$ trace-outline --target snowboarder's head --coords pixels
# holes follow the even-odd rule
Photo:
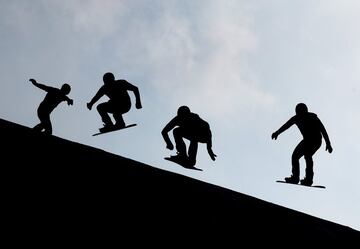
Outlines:
[[[65,84],[62,85],[61,89],[60,89],[63,94],[66,95],[70,93],[71,89],[70,85],[65,83]]]
[[[179,117],[183,117],[188,115],[189,113],[190,115],[190,111],[189,107],[185,106],[182,106],[178,108],[177,114]]]
[[[299,103],[298,105],[297,103],[295,110],[297,115],[301,115],[307,113],[308,113],[308,109],[306,105],[303,103]]]
[[[114,76],[111,72],[108,72],[104,74],[103,79],[104,84],[108,84],[113,82],[115,81],[115,77]]]

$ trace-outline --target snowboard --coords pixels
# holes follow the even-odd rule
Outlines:
[[[164,159],[175,163],[185,168],[195,170],[202,171],[202,169],[197,168],[193,166],[191,166],[177,159],[177,157],[171,156],[169,157],[165,157]]]
[[[279,183],[284,183],[289,184],[302,186],[307,187],[321,188],[325,189],[327,187],[320,185],[312,185],[310,186],[298,184],[293,183],[289,183],[283,180],[277,180],[279,181],[275,181]]]
[[[97,136],[99,135],[108,133],[116,131],[121,130],[132,127],[136,126],[136,124],[132,124],[125,126],[126,127],[116,128],[112,129],[101,132],[96,133],[91,136]]]

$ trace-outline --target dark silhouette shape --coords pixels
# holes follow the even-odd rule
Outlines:
[[[326,245],[330,244],[357,245],[360,238],[360,232],[349,227],[294,210],[210,183],[161,169],[160,165],[150,165],[96,148],[81,144],[54,136],[42,136],[27,127],[0,119],[1,172],[3,189],[1,197],[2,225],[2,244],[18,243],[19,237],[27,244],[42,245],[56,242],[61,244],[102,245],[107,244],[125,248],[127,244],[143,246],[172,247],[179,244],[189,248],[189,243],[197,245],[229,247],[246,247],[250,242],[252,246],[263,247],[266,240],[266,247],[285,248],[289,247],[284,238],[294,241],[304,238],[310,243],[314,241]]]
[[[101,132],[100,132],[93,134],[93,136],[97,136],[103,134],[116,131],[132,127],[136,126],[136,124],[131,124],[124,127],[118,128],[117,129],[115,125],[113,129],[112,129]]]
[[[198,171],[202,171],[202,169],[196,168],[196,167],[189,164],[188,161],[189,160],[180,160],[183,159],[178,157],[178,156],[172,156],[168,157],[165,157],[164,159],[175,163],[187,169],[198,170]]]
[[[63,101],[67,101],[68,105],[73,105],[73,100],[66,96],[70,93],[71,89],[70,85],[64,83],[60,89],[44,85],[39,83],[34,79],[28,80],[34,85],[39,88],[47,92],[47,93],[44,99],[40,104],[37,110],[37,113],[40,120],[40,123],[36,125],[33,129],[40,132],[43,131],[44,134],[52,135],[52,126],[51,122],[50,117],[51,112]]]
[[[128,91],[132,91],[136,97],[136,101],[135,105],[137,109],[141,109],[142,107],[138,88],[125,80],[124,79],[116,80],[112,73],[109,72],[104,74],[103,79],[104,85],[100,87],[98,91],[95,95],[87,105],[87,109],[91,110],[94,103],[96,103],[102,96],[106,95],[110,101],[99,104],[97,108],[103,122],[104,127],[100,128],[100,132],[114,129],[114,126],[117,128],[121,128],[125,127],[125,123],[123,119],[122,115],[126,113],[130,110],[131,106],[131,100]],[[112,113],[115,120],[115,125],[112,121],[108,113]]]
[[[175,141],[177,151],[177,155],[172,157],[177,157],[177,161],[183,162],[190,166],[194,166],[196,163],[196,159],[198,146],[198,142],[207,144],[207,150],[210,157],[214,162],[216,156],[212,150],[212,135],[209,124],[201,118],[197,114],[190,112],[190,108],[186,106],[182,106],[178,108],[177,115],[166,125],[162,131],[162,135],[166,143],[166,148],[172,150],[174,147],[167,133],[174,128],[173,133]],[[186,145],[183,138],[190,140],[190,143],[188,153],[188,155],[186,151]]]
[[[296,183],[293,183],[279,180],[275,182],[282,183],[291,184],[295,185],[300,186],[308,187],[321,188],[325,189],[327,187],[320,185],[309,185],[311,186],[307,185],[301,184],[300,185]]]
[[[286,182],[291,183],[297,184],[299,181],[300,168],[299,159],[304,156],[306,163],[305,178],[299,182],[303,185],[311,186],[313,182],[313,161],[312,157],[315,153],[321,146],[322,141],[322,137],[324,137],[326,144],[326,150],[330,153],[333,151],[327,132],[324,126],[316,114],[308,112],[307,106],[303,103],[299,103],[296,107],[296,115],[291,118],[281,127],[277,131],[272,134],[272,139],[276,140],[279,135],[293,125],[296,124],[300,131],[303,136],[303,140],[298,144],[294,151],[292,155],[292,176],[284,178]]]

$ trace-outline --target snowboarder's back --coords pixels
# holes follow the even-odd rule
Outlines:
[[[47,87],[46,89],[47,93],[43,101],[40,103],[39,108],[40,109],[47,112],[47,113],[51,113],[61,102],[66,100],[67,99],[66,96],[61,89],[51,87]]]
[[[122,80],[116,80],[112,82],[109,82],[105,84],[101,87],[99,91],[102,91],[108,98],[109,96],[110,101],[115,102],[119,102],[130,103],[130,97],[127,91],[131,88],[129,83],[125,80],[121,79]]]
[[[296,115],[292,118],[294,122],[299,129],[305,140],[315,140],[322,139],[322,135],[321,122],[317,116],[316,114],[309,112],[308,113],[304,113],[297,115]]]

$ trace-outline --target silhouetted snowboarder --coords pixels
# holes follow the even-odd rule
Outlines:
[[[70,93],[71,89],[70,85],[64,83],[60,89],[48,86],[38,83],[33,79],[28,80],[34,85],[39,88],[47,92],[47,93],[44,99],[40,104],[37,110],[37,113],[40,120],[40,123],[36,125],[33,129],[37,131],[42,131],[46,134],[52,134],[52,126],[51,122],[50,117],[51,112],[63,101],[67,101],[68,105],[73,105],[73,100],[66,96]]]
[[[278,130],[272,134],[272,139],[276,140],[279,135],[293,125],[296,124],[300,131],[303,136],[303,140],[298,144],[294,151],[292,155],[292,174],[290,177],[286,177],[285,181],[289,183],[293,183],[297,184],[299,181],[299,169],[300,171],[299,159],[304,156],[306,163],[305,178],[301,180],[300,184],[304,185],[311,186],[313,182],[313,161],[312,157],[315,153],[321,146],[322,140],[322,136],[326,143],[326,150],[330,153],[333,151],[327,132],[324,126],[316,114],[308,112],[307,106],[303,103],[299,103],[296,107],[296,115],[291,118]]]
[[[172,150],[174,147],[167,133],[173,129],[173,133],[175,141],[177,151],[177,155],[171,158],[190,166],[194,166],[196,163],[196,159],[198,146],[198,142],[207,144],[207,150],[210,157],[214,162],[216,156],[212,150],[212,135],[209,124],[198,116],[197,114],[190,112],[190,108],[186,106],[182,106],[178,108],[177,115],[166,125],[162,131],[162,135],[166,143],[166,148]],[[188,155],[186,149],[186,145],[183,138],[190,140],[190,146],[189,144]]]
[[[126,113],[130,110],[131,106],[131,100],[128,91],[132,91],[136,97],[136,101],[135,105],[138,110],[142,108],[139,91],[137,87],[122,79],[116,80],[112,73],[109,72],[104,74],[103,79],[104,85],[100,87],[98,91],[89,103],[87,103],[87,107],[90,111],[94,103],[96,103],[102,96],[106,95],[110,101],[99,104],[97,108],[103,122],[104,127],[99,129],[101,133],[110,130],[124,128],[125,124],[122,115]],[[109,115],[109,113],[112,113],[115,120],[115,124],[114,125]]]

